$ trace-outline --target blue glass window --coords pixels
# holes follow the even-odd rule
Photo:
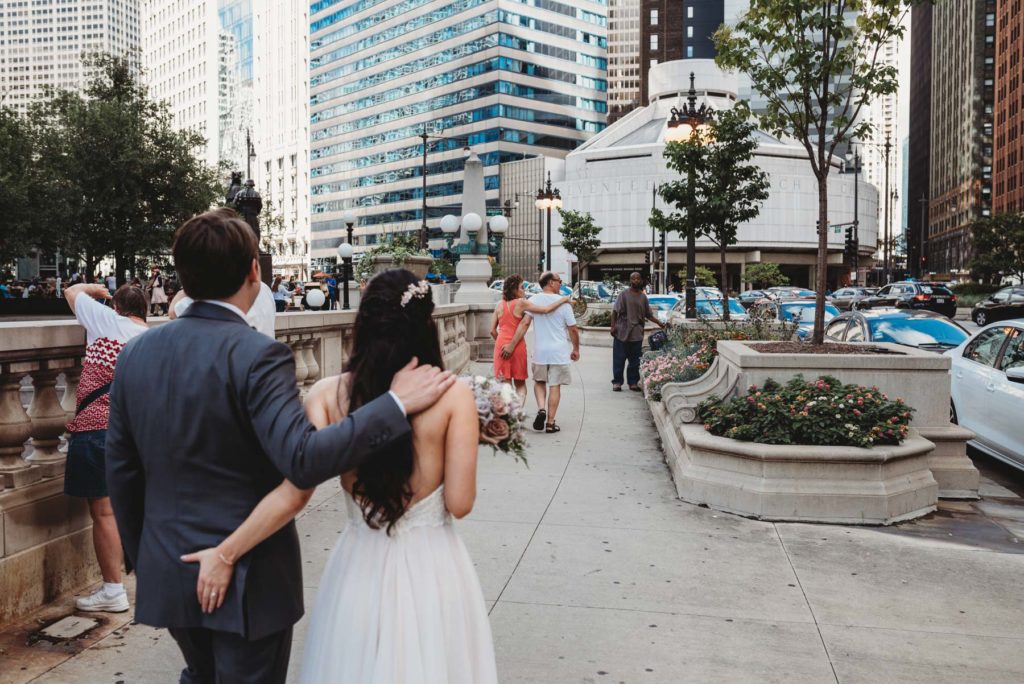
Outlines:
[[[364,195],[357,198],[340,200],[332,200],[313,204],[312,213],[316,214],[331,211],[340,211],[354,206],[363,207],[417,200],[423,200],[423,187],[417,187],[391,190]],[[427,186],[427,198],[462,194],[463,188],[463,181],[459,180]],[[485,176],[484,182],[485,190],[498,189],[499,178],[497,175]],[[363,215],[360,219],[360,225],[367,225],[372,223],[371,218]]]

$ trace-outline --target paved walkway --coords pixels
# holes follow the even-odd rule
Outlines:
[[[1008,509],[1002,523],[978,518],[972,506],[960,503],[927,521],[890,530],[757,522],[678,502],[643,400],[637,394],[609,392],[610,350],[585,348],[559,415],[561,434],[531,436],[530,469],[482,451],[477,506],[468,518],[457,523],[475,561],[489,603],[500,674],[503,682],[811,682],[1024,682],[1024,557],[1015,543],[1024,531],[1012,492],[990,484],[988,492],[1004,497],[985,504]],[[175,682],[182,663],[172,640],[165,633],[133,624],[114,633],[35,680],[39,682]],[[298,523],[306,566],[307,606],[314,601],[319,574],[344,520],[338,487],[323,486]],[[301,658],[305,620],[298,626],[292,661],[293,680]]]

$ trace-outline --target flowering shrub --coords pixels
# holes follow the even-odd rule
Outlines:
[[[698,378],[706,372],[709,362],[705,361],[700,351],[686,356],[671,351],[662,353],[650,353],[645,356],[640,365],[641,381],[648,398],[654,401],[661,401],[661,391],[664,385],[671,382],[684,382]]]
[[[712,435],[767,444],[783,444],[869,447],[878,444],[897,444],[906,438],[913,409],[899,400],[891,401],[875,387],[869,388],[852,384],[844,385],[834,377],[824,376],[809,382],[797,375],[784,386],[769,379],[762,388],[752,385],[744,396],[728,401],[713,397],[701,403],[697,410],[698,418]]]

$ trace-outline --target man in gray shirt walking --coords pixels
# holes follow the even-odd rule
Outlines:
[[[662,328],[666,327],[656,317],[643,290],[643,281],[640,272],[633,272],[630,276],[630,287],[620,293],[614,305],[612,313],[611,334],[613,338],[613,391],[622,391],[624,366],[628,360],[627,379],[630,390],[640,391],[639,380],[639,365],[643,342],[645,321],[649,320]]]

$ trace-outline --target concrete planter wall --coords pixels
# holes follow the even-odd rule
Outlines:
[[[610,327],[597,327],[582,325],[578,327],[580,334],[580,342],[581,346],[592,347],[600,347],[611,348],[613,345],[613,339],[610,333]],[[647,347],[650,334],[660,329],[649,322],[645,327],[643,344]]]
[[[430,256],[407,256],[401,264],[396,264],[394,258],[389,255],[378,255],[374,257],[374,264],[373,273],[376,274],[390,269],[401,268],[411,271],[421,279],[425,279],[433,260]]]
[[[728,512],[764,520],[876,525],[886,525],[922,516],[936,509],[938,486],[930,471],[928,457],[934,446],[913,432],[902,445],[869,448],[766,445],[713,436],[700,425],[674,423],[665,407],[656,402],[649,402],[654,419],[660,433],[679,496],[684,501]]]
[[[939,486],[939,496],[943,498],[978,498],[979,474],[966,454],[966,442],[974,436],[971,432],[949,423],[950,384],[949,377],[950,359],[937,354],[892,344],[873,344],[899,353],[890,355],[880,354],[833,355],[760,353],[757,342],[719,341],[718,346],[719,356],[704,377],[689,383],[674,383],[665,386],[662,392],[664,407],[674,422],[680,425],[696,421],[695,410],[699,403],[713,394],[726,398],[734,396],[752,384],[761,385],[770,378],[782,383],[799,374],[809,379],[828,374],[843,382],[876,387],[893,399],[899,398],[916,410],[911,425],[921,437],[935,444],[935,448],[929,457],[929,465]]]

